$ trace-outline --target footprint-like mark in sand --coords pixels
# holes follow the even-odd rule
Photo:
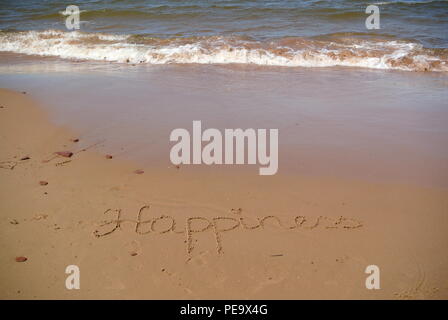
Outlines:
[[[16,161],[1,161],[0,164],[0,168],[2,169],[13,170],[19,163]]]
[[[169,271],[165,269],[162,269],[162,271],[169,279],[173,285],[177,286],[183,290],[186,293],[190,295],[194,293],[193,292],[188,286],[186,286],[183,280],[180,276],[173,272]]]
[[[427,278],[426,273],[419,263],[415,263],[417,270],[417,279],[414,284],[410,288],[393,294],[398,299],[405,300],[420,299],[424,299],[433,295],[438,292],[438,288],[432,287],[427,286]]]
[[[133,240],[130,242],[125,244],[125,247],[131,256],[135,256],[140,255],[142,251],[140,241],[134,240]]]

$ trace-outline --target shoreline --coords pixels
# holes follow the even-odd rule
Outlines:
[[[63,30],[48,29],[18,32],[6,31],[0,33],[0,51],[39,56],[56,57],[78,61],[99,61],[132,65],[145,64],[153,65],[158,64],[234,64],[268,66],[312,68],[329,67],[354,67],[370,69],[397,70],[419,72],[447,72],[446,48],[439,48],[436,52],[433,47],[427,48],[418,42],[407,39],[388,38],[383,36],[366,38],[367,33],[358,39],[356,33],[321,36],[317,39],[313,37],[286,37],[258,40],[239,35],[227,36],[223,35],[163,38],[151,36],[136,36],[132,34],[114,34],[77,31],[67,32]]]
[[[445,106],[447,82],[445,76],[391,71],[329,70],[305,70],[254,69],[240,70],[216,66],[167,66],[150,68],[140,67],[129,73],[112,65],[92,65],[93,70],[76,70],[84,64],[45,61],[46,69],[35,69],[36,65],[11,61],[16,71],[6,72],[0,78],[0,85],[15,90],[26,90],[33,94],[53,123],[79,133],[80,145],[87,146],[100,142],[97,150],[115,155],[124,160],[161,169],[171,165],[169,160],[170,148],[169,135],[174,128],[191,129],[192,121],[201,120],[204,128],[231,129],[262,128],[279,130],[279,175],[289,175],[340,179],[367,180],[373,183],[394,183],[417,186],[448,187],[448,154],[445,146],[448,118]],[[185,170],[203,173],[219,171],[223,173],[246,172],[246,167],[186,166]],[[322,94],[314,95],[315,90],[322,90]]]
[[[78,138],[72,131],[49,123],[47,116],[28,94],[0,89],[0,127],[1,145],[0,192],[1,266],[2,299],[116,299],[120,298],[173,299],[281,299],[320,298],[375,299],[379,298],[404,299],[446,299],[448,295],[448,259],[445,254],[447,241],[448,220],[446,216],[448,193],[447,188],[414,186],[394,183],[374,183],[361,180],[279,175],[270,178],[268,184],[260,184],[262,180],[253,170],[242,168],[231,174],[224,170],[202,170],[148,165],[140,168],[133,162],[115,157],[108,159],[89,143],[70,141]],[[366,290],[364,269],[373,263],[382,268],[382,290]],[[81,272],[81,290],[65,290],[65,267],[72,264],[79,265]],[[362,223],[358,228],[345,228],[340,216]],[[53,155],[59,151],[74,152],[70,158]],[[138,214],[148,204],[152,209],[139,218]],[[265,217],[266,226],[253,229]],[[26,262],[16,262],[15,257],[27,257]],[[297,216],[306,218],[309,224],[296,220]],[[104,219],[112,224],[100,226]],[[99,229],[104,236],[94,237]],[[121,218],[116,218],[117,210],[121,210]],[[296,221],[295,228],[291,228],[291,221]],[[142,175],[134,172],[139,169],[143,170]],[[124,222],[117,227],[117,219]],[[287,225],[281,227],[278,220]]]

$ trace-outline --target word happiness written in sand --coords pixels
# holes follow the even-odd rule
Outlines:
[[[145,205],[139,209],[136,220],[128,219],[123,219],[121,209],[107,209],[104,214],[115,213],[115,217],[110,220],[102,221],[99,226],[94,232],[95,237],[102,237],[107,236],[121,229],[122,223],[130,223],[135,224],[135,233],[142,235],[152,234],[153,235],[159,235],[171,233],[180,234],[185,234],[186,238],[186,250],[189,255],[194,251],[194,235],[200,233],[211,232],[216,243],[216,249],[218,254],[223,254],[222,234],[228,232],[239,229],[243,231],[252,231],[258,229],[264,229],[268,221],[272,220],[273,224],[283,229],[292,231],[298,229],[310,230],[317,229],[338,229],[343,230],[356,229],[363,226],[361,222],[355,219],[341,216],[337,218],[333,217],[319,216],[314,218],[303,216],[294,216],[287,226],[279,217],[272,215],[261,217],[251,218],[243,217],[241,209],[232,209],[233,216],[220,216],[208,218],[199,216],[191,217],[186,217],[183,222],[184,226],[182,230],[177,229],[178,222],[174,217],[166,215],[144,218],[144,214],[150,213],[150,205]],[[247,220],[253,220],[251,223]]]

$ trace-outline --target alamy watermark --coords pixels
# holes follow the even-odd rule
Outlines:
[[[74,289],[79,290],[80,288],[80,270],[78,266],[76,265],[68,265],[65,270],[65,273],[69,275],[66,279],[65,283],[66,287],[69,291]]]
[[[277,173],[278,169],[278,129],[269,129],[269,143],[268,141],[268,129],[225,129],[223,134],[220,130],[212,128],[207,129],[202,132],[202,125],[201,121],[193,121],[192,136],[187,129],[179,128],[173,130],[170,135],[170,141],[178,142],[171,148],[170,155],[170,160],[174,165],[185,164],[203,164],[210,165],[214,164],[218,165],[225,164],[260,164],[259,175],[273,175]],[[203,147],[203,142],[208,143]]]
[[[376,5],[368,5],[365,11],[366,14],[371,14],[366,18],[365,23],[365,25],[368,30],[376,29],[380,29],[380,10],[378,6]]]
[[[68,17],[65,20],[65,24],[67,29],[70,30],[79,30],[80,28],[80,11],[78,6],[74,5],[69,5],[68,7],[67,5],[65,12],[63,12],[63,15]]]
[[[377,290],[380,289],[380,270],[378,266],[374,265],[370,265],[366,267],[365,272],[365,273],[370,275],[366,278],[365,284],[366,288],[370,290],[375,289]]]

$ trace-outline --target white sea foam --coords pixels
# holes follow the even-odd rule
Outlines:
[[[97,60],[122,63],[168,64],[172,63],[187,64],[195,63],[200,64],[249,64],[271,66],[302,67],[324,67],[339,66],[381,69],[395,69],[413,71],[448,71],[448,65],[447,61],[417,44],[397,41],[368,41],[364,40],[333,42],[326,42],[301,39],[300,44],[281,45],[272,42],[268,44],[245,40],[231,41],[225,38],[215,37],[195,39],[188,41],[181,39],[153,41],[136,41],[129,35],[118,35],[94,33],[66,32],[51,30],[45,31],[11,32],[0,32],[0,51],[34,55],[59,57],[65,59],[88,60]]]

